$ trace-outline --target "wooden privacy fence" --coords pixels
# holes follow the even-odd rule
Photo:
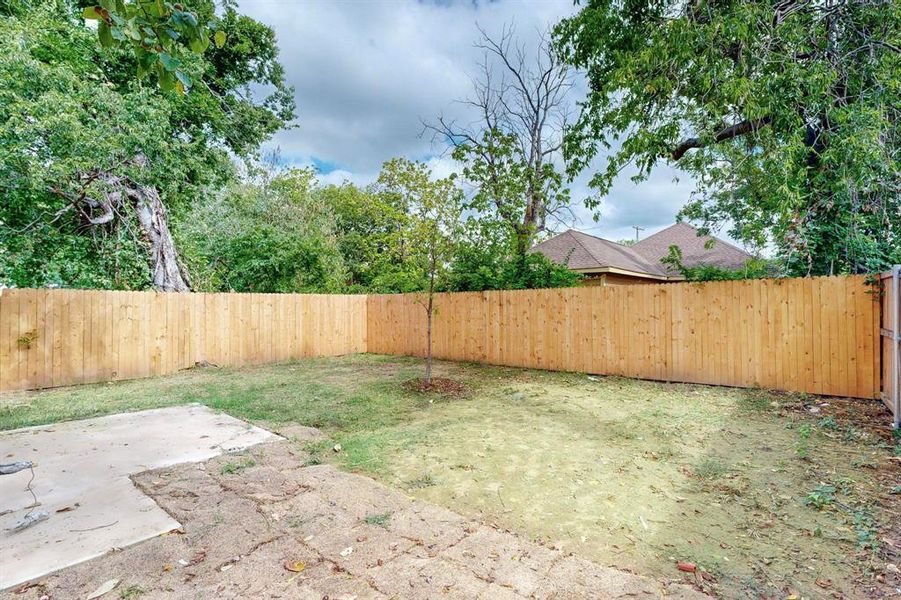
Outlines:
[[[891,352],[881,341],[879,297],[861,276],[763,280],[440,294],[435,301],[434,356],[503,365],[607,374],[662,380],[765,388],[867,398],[877,398],[886,375],[881,370]],[[271,294],[185,294],[144,292],[0,289],[0,390],[30,389],[173,373],[205,360],[221,366],[276,362],[295,358],[363,352],[421,356],[425,354],[425,314],[419,294],[358,296]]]
[[[134,378],[171,373],[205,361],[223,366],[274,362],[303,357],[336,355],[366,351],[366,296],[263,294],[192,294],[115,291],[0,289],[0,390],[27,389]]]
[[[879,300],[863,276],[571,288],[560,289],[442,294],[437,299],[433,330],[434,357],[505,365],[617,375],[659,380],[764,388],[867,398],[877,397],[880,390]],[[368,304],[368,352],[424,356],[426,315],[415,294],[370,296]]]

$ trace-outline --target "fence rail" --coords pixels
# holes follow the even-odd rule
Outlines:
[[[433,349],[436,357],[514,366],[608,374],[662,380],[765,388],[868,398],[880,397],[884,344],[880,344],[880,298],[861,276],[794,279],[438,294]],[[0,391],[48,387],[167,374],[206,361],[223,366],[274,362],[303,357],[365,352],[421,356],[425,354],[425,313],[418,294],[357,296],[272,294],[186,294],[143,292],[8,289],[0,291]]]
[[[0,289],[0,390],[29,389],[161,375],[190,367],[202,361],[224,366],[282,361],[300,357],[336,355],[366,351],[366,298],[362,296],[265,294],[190,294],[116,291]]]
[[[879,299],[863,276],[573,288],[561,289],[443,294],[437,297],[433,331],[435,357],[505,365],[617,375],[658,380],[768,388],[832,395],[873,398],[880,392]],[[423,356],[425,352],[425,313],[415,294],[370,296],[368,308],[368,348],[369,352]]]

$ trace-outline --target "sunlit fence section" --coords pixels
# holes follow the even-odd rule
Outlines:
[[[276,362],[310,356],[329,356],[366,351],[366,297],[346,295],[158,293],[144,292],[42,289],[8,289],[0,291],[0,390],[29,389],[161,375],[206,363],[227,366]]]
[[[437,297],[433,333],[435,357],[495,364],[626,376],[658,380],[766,388],[874,399],[880,391],[879,293],[860,276],[618,286],[444,294]],[[374,353],[424,355],[426,320],[418,294],[369,296],[367,349]]]

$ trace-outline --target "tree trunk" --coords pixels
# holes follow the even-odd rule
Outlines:
[[[432,377],[432,321],[434,305],[434,291],[435,269],[435,261],[433,256],[431,267],[429,286],[428,299],[426,308],[427,316],[427,354],[426,361],[425,382],[427,386],[431,385]]]
[[[153,286],[160,291],[191,292],[187,273],[180,261],[174,242],[168,227],[168,213],[155,188],[136,184],[126,193],[133,203],[141,229],[148,243],[148,258],[152,273]]]

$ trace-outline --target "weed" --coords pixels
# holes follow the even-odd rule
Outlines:
[[[840,428],[834,417],[830,416],[826,416],[819,421],[818,426],[821,428],[836,431]]]
[[[810,492],[807,495],[804,499],[804,504],[812,507],[820,511],[827,506],[834,504],[835,498],[836,487],[828,484],[820,484]]]
[[[866,509],[862,509],[855,512],[853,518],[853,525],[856,536],[857,547],[862,550],[870,550],[874,552],[879,550],[878,529],[875,519],[871,513]]]
[[[806,461],[809,457],[810,452],[809,447],[809,439],[812,433],[812,429],[810,425],[805,423],[798,428],[798,440],[795,447],[796,452],[799,458]]]
[[[243,471],[256,465],[256,461],[251,457],[246,457],[240,460],[227,463],[220,468],[220,475],[232,475],[241,473]]]
[[[425,473],[419,477],[405,482],[406,487],[410,489],[423,489],[437,485],[434,479],[429,473]]]
[[[119,597],[124,600],[138,597],[146,593],[144,589],[136,585],[130,585],[123,588],[119,591]]]
[[[368,515],[364,518],[364,522],[370,525],[377,526],[385,527],[390,520],[392,513],[390,512],[384,512],[386,513]]]
[[[693,468],[693,472],[698,478],[707,480],[718,479],[727,473],[729,469],[724,463],[715,458],[708,458],[703,459]]]

